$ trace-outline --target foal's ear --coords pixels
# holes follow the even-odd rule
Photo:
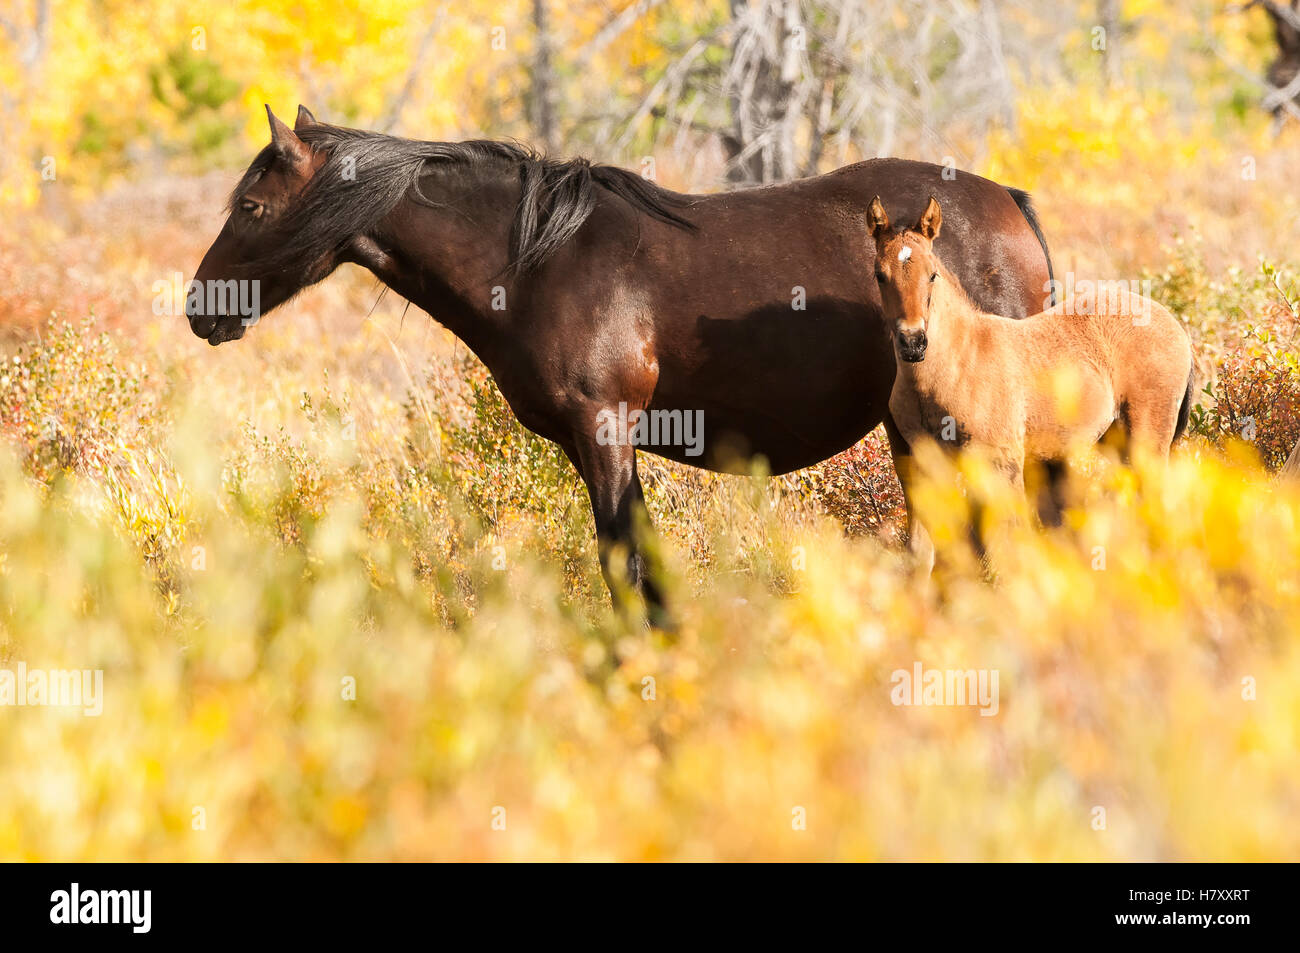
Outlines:
[[[926,239],[933,241],[939,234],[942,222],[942,213],[937,199],[932,195],[918,223],[917,230]]]
[[[306,164],[310,158],[311,150],[295,133],[275,115],[267,104],[266,108],[271,132],[271,144],[280,154],[294,166]]]
[[[868,220],[872,236],[877,239],[890,228],[890,222],[878,194],[873,200],[869,208]]]
[[[316,125],[317,121],[313,114],[304,105],[299,104],[294,126],[295,133],[308,127]]]

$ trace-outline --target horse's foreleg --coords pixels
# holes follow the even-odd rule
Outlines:
[[[1026,493],[1024,466],[1025,462],[1023,448],[1017,447],[994,453],[991,461],[995,471],[1008,483],[1017,498],[1024,497]],[[989,558],[989,507],[985,501],[971,494],[970,504],[971,512],[970,537],[972,549],[977,558],[987,566]],[[1014,519],[1019,519],[1015,512],[1008,514]],[[999,511],[993,510],[994,519],[999,516]]]
[[[919,567],[926,573],[933,572],[935,560],[934,546],[929,534],[918,518],[912,492],[916,477],[915,462],[910,446],[896,426],[890,414],[886,412],[884,423],[894,465],[902,490],[906,514],[909,551]]]
[[[616,608],[625,608],[624,593],[630,588],[643,599],[650,623],[662,628],[672,628],[663,595],[650,572],[647,559],[638,541],[640,535],[652,530],[638,473],[635,447],[625,443],[602,443],[585,434],[566,449],[587,486],[594,518],[602,571]]]

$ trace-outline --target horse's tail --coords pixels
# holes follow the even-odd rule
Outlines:
[[[1182,436],[1186,430],[1189,420],[1193,397],[1193,386],[1196,372],[1194,361],[1190,370],[1184,395],[1179,408],[1174,436],[1174,441]]]
[[[1015,188],[1007,187],[1007,191],[1016,203],[1038,240],[1045,256],[1049,278],[1049,291],[1048,308],[1056,303],[1055,296],[1056,289],[1051,259],[1049,249],[1030,195],[1027,191]]]

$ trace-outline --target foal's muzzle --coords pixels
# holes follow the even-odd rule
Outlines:
[[[900,333],[898,339],[898,348],[899,356],[905,361],[911,363],[921,362],[924,358],[928,343],[925,331],[909,333]]]

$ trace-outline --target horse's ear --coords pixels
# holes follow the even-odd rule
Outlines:
[[[938,236],[942,222],[942,213],[937,199],[932,195],[918,223],[917,231],[925,238],[932,241]]]
[[[268,104],[266,108],[271,132],[271,144],[281,155],[294,165],[305,163],[310,158],[310,148],[285,124],[273,113]]]
[[[304,105],[299,104],[294,126],[295,132],[300,131],[306,128],[317,124],[317,121],[313,114]]]
[[[878,194],[873,199],[869,209],[868,219],[872,236],[878,239],[890,226],[889,220]]]

